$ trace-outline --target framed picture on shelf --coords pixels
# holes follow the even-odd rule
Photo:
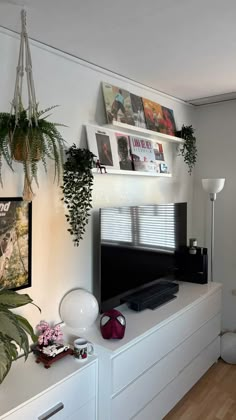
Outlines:
[[[160,173],[162,173],[167,174],[168,172],[168,168],[167,164],[163,162],[164,163],[160,163],[159,165],[160,169]]]
[[[173,110],[170,109],[162,106],[162,112],[163,118],[161,122],[160,120],[160,132],[173,136],[177,135],[176,134],[176,128]]]
[[[131,125],[135,125],[134,117],[132,108],[131,101],[130,93],[124,89],[114,86],[108,83],[103,82],[102,84],[104,101],[108,123],[111,124],[116,121]]]
[[[145,98],[142,98],[146,123],[146,125],[147,129],[158,132],[160,132],[160,123],[163,119],[163,114],[161,105],[150,100]]]
[[[146,128],[146,123],[145,118],[143,105],[142,98],[138,96],[131,93],[130,92],[131,104],[133,113],[134,123],[135,126],[143,128]]]
[[[153,147],[155,156],[155,160],[158,161],[162,161],[166,160],[164,158],[164,154],[163,147],[162,143],[158,142],[154,140],[151,142],[153,143]]]
[[[31,254],[32,232],[32,204],[24,201],[19,197],[11,197],[9,198],[0,198],[0,287],[16,290],[26,288],[31,286]]]
[[[101,128],[103,127],[98,127],[91,125],[87,125],[86,127],[88,146],[90,151],[96,156],[95,160],[99,160],[99,163],[109,169],[120,169],[118,152],[117,149],[117,143],[115,133],[111,131]]]
[[[151,140],[139,138],[140,137],[130,136],[131,152],[134,168],[137,171],[153,172],[157,172],[157,168],[155,160],[155,155],[153,147],[153,144]]]
[[[119,166],[121,170],[127,170],[132,171],[133,169],[133,164],[131,155],[130,150],[130,143],[129,136],[125,134],[123,134],[115,133],[116,138],[117,142],[117,148],[119,159]]]

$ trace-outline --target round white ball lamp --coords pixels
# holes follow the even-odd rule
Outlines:
[[[63,298],[61,302],[59,311],[62,321],[69,327],[73,329],[80,330],[85,330],[91,326],[95,321],[98,315],[99,309],[98,303],[94,295],[86,290],[81,288],[82,289],[75,289],[67,293]]]
[[[231,332],[227,332],[221,336],[221,358],[226,362],[230,364],[236,364],[236,333]]]

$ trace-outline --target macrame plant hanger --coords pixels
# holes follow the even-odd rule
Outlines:
[[[20,45],[18,62],[16,76],[14,95],[11,108],[11,115],[15,114],[15,126],[11,135],[14,136],[22,110],[23,110],[22,97],[23,82],[24,76],[26,73],[28,100],[28,107],[27,109],[29,125],[29,129],[31,128],[33,123],[37,126],[38,125],[37,112],[37,106],[35,90],[32,69],[32,62],[26,24],[26,12],[23,8],[21,12],[21,28]],[[32,190],[32,178],[29,169],[29,164],[26,159],[24,185],[23,196],[24,201],[32,201],[34,194]],[[25,152],[30,160],[30,147],[28,134],[23,140],[25,143]]]

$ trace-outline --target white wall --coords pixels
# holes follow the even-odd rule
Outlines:
[[[236,152],[235,129],[236,101],[232,101],[213,105],[203,106],[197,110],[197,118],[198,162],[195,172],[194,199],[193,224],[193,231],[201,243],[210,246],[210,201],[206,193],[202,190],[201,183],[201,178],[226,178],[225,187],[217,196],[215,204],[215,247],[214,270],[214,280],[223,283],[223,329],[236,329],[236,296],[232,296],[232,289],[236,289],[236,256],[235,252],[236,240],[236,225],[235,221],[236,209],[235,180],[235,160]]]
[[[75,287],[84,287],[91,290],[93,269],[92,254],[95,245],[92,232],[92,221],[90,221],[85,237],[78,248],[74,247],[70,236],[67,231],[67,225],[65,219],[60,190],[49,178],[45,176],[42,169],[39,175],[40,188],[33,202],[33,229],[32,272],[32,288],[22,290],[28,293],[42,309],[41,316],[35,308],[28,306],[22,311],[34,326],[40,319],[46,319],[53,322],[59,322],[58,305],[63,295],[69,290]],[[69,126],[61,131],[70,146],[74,141],[78,146],[85,146],[85,132],[83,125],[89,122],[105,123],[105,115],[101,87],[101,81],[105,81],[122,87],[138,95],[146,97],[173,109],[178,129],[183,123],[188,124],[193,123],[193,111],[192,107],[121,77],[56,52],[37,43],[31,43],[33,67],[37,98],[40,103],[40,109],[55,104],[61,105],[50,118]],[[174,176],[170,179],[119,175],[95,176],[93,206],[95,211],[101,206],[180,201],[189,201],[189,233],[191,224],[192,178],[188,174],[181,157],[174,158],[173,169]],[[15,71],[18,53],[19,40],[8,31],[2,30],[0,34],[0,52],[1,56],[0,77],[0,111],[9,111],[14,89]],[[2,196],[21,196],[23,179],[22,171],[16,166],[17,173],[13,176],[5,166],[3,173],[4,181],[4,188],[1,193]],[[175,155],[176,146],[172,145],[172,149]]]

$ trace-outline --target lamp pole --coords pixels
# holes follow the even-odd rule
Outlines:
[[[211,207],[211,282],[213,282],[213,278],[214,278],[213,274],[213,270],[214,252],[214,209],[215,205],[216,195],[215,193],[210,193]]]
[[[210,179],[202,179],[202,186],[205,191],[209,194],[211,203],[211,264],[210,262],[211,268],[211,275],[210,277],[212,283],[214,279],[213,267],[214,261],[214,209],[217,192],[218,194],[224,187],[225,182],[225,178],[218,178],[216,179],[212,178]]]

